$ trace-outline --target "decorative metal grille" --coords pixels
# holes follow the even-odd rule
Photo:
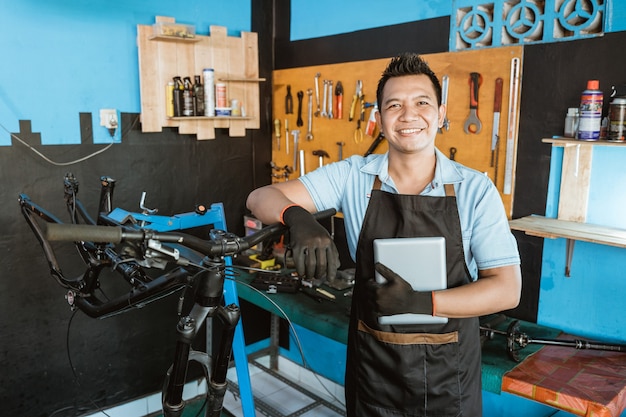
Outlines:
[[[605,0],[512,0],[488,2],[472,0],[455,0],[451,22],[450,51],[533,43],[544,43],[603,35],[604,28]]]

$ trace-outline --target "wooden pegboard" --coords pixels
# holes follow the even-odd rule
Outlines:
[[[511,217],[513,188],[511,194],[503,194],[509,107],[509,92],[512,58],[518,58],[522,69],[523,47],[506,47],[493,49],[422,55],[440,79],[447,74],[449,78],[448,107],[447,115],[450,122],[450,129],[439,134],[435,143],[440,150],[449,155],[451,147],[458,149],[454,159],[465,165],[485,173],[491,178],[495,179],[509,217]],[[273,117],[281,122],[281,139],[273,138],[273,162],[278,167],[293,166],[293,142],[290,135],[289,155],[285,151],[285,119],[288,123],[289,130],[298,129],[300,133],[300,148],[305,150],[305,166],[307,172],[319,166],[319,158],[312,153],[316,150],[325,150],[330,156],[324,163],[337,161],[339,156],[338,142],[343,142],[343,158],[367,152],[379,130],[372,136],[363,135],[363,142],[355,142],[356,121],[348,122],[348,116],[357,81],[362,79],[365,102],[372,103],[376,101],[376,89],[381,73],[389,62],[390,58],[280,70],[273,72]],[[312,89],[313,108],[315,112],[315,74],[320,72],[320,101],[322,97],[322,80],[342,81],[344,89],[342,119],[333,119],[313,117],[312,130],[314,137],[312,141],[307,141],[305,137],[307,130],[307,90]],[[466,134],[462,128],[469,113],[469,78],[471,72],[479,72],[483,78],[479,91],[479,103],[478,114],[482,124],[482,130],[476,134]],[[503,78],[501,119],[499,127],[500,144],[499,148],[497,179],[495,168],[490,166],[495,84],[497,77]],[[514,186],[519,108],[518,104],[512,128],[514,138],[512,180]],[[296,127],[298,107],[297,91],[304,91],[302,115],[304,126]],[[285,114],[285,97],[290,84],[293,101],[293,114]],[[387,144],[384,140],[375,152],[380,153],[387,151]],[[365,120],[361,127],[364,133],[371,109],[365,111]],[[298,172],[293,172],[289,178],[298,178]]]

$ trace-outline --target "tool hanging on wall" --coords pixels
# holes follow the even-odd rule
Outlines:
[[[277,150],[280,150],[281,127],[281,123],[279,119],[275,119],[274,122],[274,133],[276,138]]]
[[[356,84],[355,93],[353,97],[350,109],[349,118],[350,123],[353,119],[354,120],[356,110],[358,102],[363,100],[362,99],[363,95],[362,94],[362,80],[357,80]]]
[[[366,157],[373,153],[384,139],[385,139],[383,132],[379,132],[379,133],[363,156]]]
[[[288,114],[293,114],[293,100],[291,92],[291,85],[287,85],[287,91],[285,99],[285,113]]]
[[[342,81],[337,81],[337,83],[335,89],[335,97],[336,97],[334,105],[334,117],[338,119],[342,119],[343,117],[342,111],[343,99],[343,86],[341,82]]]
[[[446,107],[446,114],[443,121],[443,128],[449,132],[450,122],[447,116],[447,104],[448,98],[449,80],[449,76],[445,74],[442,78],[442,97],[441,104]],[[438,133],[443,133],[442,127],[438,129]]]
[[[288,154],[289,154],[289,126],[288,119],[285,119],[285,125],[284,123],[285,131],[285,153]]]
[[[375,116],[378,111],[377,101],[372,104],[370,104],[371,109],[367,124],[366,125],[365,133],[369,136],[373,137],[376,127],[376,118]]]
[[[315,90],[316,104],[317,108],[315,113],[315,117],[319,117],[321,112],[320,109],[320,104],[319,83],[319,79],[321,75],[318,71],[315,76],[314,80],[315,84]]]
[[[482,75],[476,72],[472,72],[469,79],[470,91],[470,111],[464,125],[464,131],[468,134],[479,134],[482,128],[482,124],[478,116],[479,88],[482,83]]]
[[[520,332],[518,320],[514,320],[509,325],[506,331],[502,331],[480,325],[480,334],[488,339],[493,339],[495,335],[507,336],[507,354],[512,361],[519,362],[520,360],[518,352],[523,348],[530,344],[538,344],[567,347],[583,350],[596,350],[620,352],[626,352],[626,345],[592,342],[578,339],[574,340],[556,339],[545,339],[529,337],[526,333]]]
[[[327,89],[328,89],[327,98],[328,101],[327,106],[327,114],[328,118],[332,119],[333,117],[333,82],[332,80],[328,80]]]
[[[297,92],[298,104],[298,112],[297,123],[296,123],[298,127],[302,127],[303,125],[302,112],[302,103],[304,94],[305,93],[301,90]]]
[[[328,80],[323,80],[323,94],[322,109],[320,115],[322,117],[326,117],[328,116],[327,107]]]
[[[491,147],[491,154],[490,167],[494,167],[494,185],[497,186],[498,164],[499,135],[499,130],[501,106],[502,99],[503,81],[502,77],[498,77],[495,82],[494,107]]]
[[[318,157],[319,159],[319,167],[322,167],[324,164],[324,157],[329,158],[329,154],[325,151],[320,149],[318,150],[316,150],[312,151],[313,155]]]
[[[512,181],[514,165],[514,156],[516,128],[517,126],[518,98],[520,78],[520,59],[516,57],[511,60],[511,67],[508,114],[506,147],[504,184],[503,193],[509,195],[512,191]]]
[[[295,172],[298,168],[298,161],[299,143],[299,139],[300,131],[298,130],[294,130],[290,133],[292,133],[293,139],[293,152],[294,156],[293,161],[293,169]]]
[[[308,88],[307,92],[308,100],[308,127],[306,137],[307,141],[311,141],[314,139],[312,131],[312,90]]]

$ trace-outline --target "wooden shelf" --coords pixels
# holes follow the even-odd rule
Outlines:
[[[228,129],[228,135],[232,137],[245,137],[247,129],[260,129],[260,90],[259,83],[265,79],[259,78],[258,37],[254,32],[242,32],[240,37],[227,36],[227,27],[211,26],[209,36],[195,34],[194,38],[186,38],[155,34],[153,25],[137,25],[142,132],[161,132],[164,127],[178,128],[179,134],[193,134],[199,140],[216,138],[215,129]],[[224,80],[229,82],[228,99],[238,99],[245,111],[245,117],[235,116],[223,116],[209,117],[202,116],[168,117],[166,110],[166,85],[175,76],[190,76],[201,75],[204,68],[214,68],[215,80]],[[176,19],[169,17],[157,16],[155,21],[174,24]]]
[[[183,116],[179,117],[168,117],[168,120],[182,121],[189,120],[251,120],[251,117],[229,116]]]
[[[549,143],[555,146],[583,145],[604,146],[626,146],[626,141],[619,141],[597,140],[596,141],[590,140],[579,140],[571,138],[561,137],[556,137],[554,138],[546,138],[542,139],[542,143]]]
[[[202,39],[195,37],[190,37],[186,38],[174,36],[162,35],[154,35],[148,38],[149,40],[158,41],[178,42],[189,43],[193,43],[202,41]]]
[[[529,235],[552,239],[557,238],[564,238],[626,248],[626,230],[612,228],[596,225],[562,220],[535,215],[525,217],[508,221],[512,230],[523,231]]]
[[[232,77],[228,77],[226,78],[219,78],[218,81],[229,82],[248,82],[252,83],[259,82],[263,82],[267,80],[264,78],[242,78]]]
[[[622,248],[626,248],[626,230],[607,227],[598,225],[562,220],[535,215],[510,220],[509,224],[512,230],[523,231],[528,235],[545,238],[563,238],[567,239],[566,246],[566,262],[565,275],[569,278],[571,270],[571,264],[575,241],[584,241],[599,244],[613,246]]]

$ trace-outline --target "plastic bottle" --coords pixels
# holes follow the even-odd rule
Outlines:
[[[183,95],[184,85],[180,76],[176,76],[173,78],[174,82],[173,100],[174,112],[174,117],[179,117],[183,116]]]
[[[204,116],[204,87],[201,82],[201,78],[199,75],[195,75],[194,78],[193,92],[194,106],[194,110],[193,112],[194,116]]]
[[[589,80],[587,83],[587,89],[582,92],[579,114],[579,122],[577,138],[581,140],[598,140],[600,136],[602,116],[603,94],[599,87],[599,80]]]
[[[215,101],[214,78],[214,70],[211,68],[206,68],[203,70],[204,86],[204,115],[210,117],[215,117]]]
[[[184,80],[183,103],[183,116],[193,116],[194,114],[193,109],[194,105],[193,92],[193,86],[190,77],[185,77]]]
[[[576,137],[578,127],[579,109],[574,107],[573,108],[569,108],[565,119],[564,132],[564,136],[572,138]]]

